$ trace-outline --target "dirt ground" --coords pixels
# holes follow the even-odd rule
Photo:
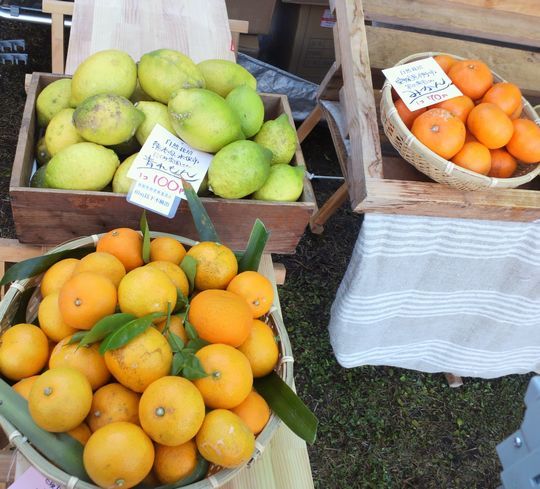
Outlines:
[[[495,380],[465,379],[465,386],[450,390],[442,374],[434,375],[394,368],[369,366],[345,370],[337,364],[329,342],[327,328],[331,305],[346,268],[362,222],[362,215],[354,214],[345,203],[329,221],[322,235],[314,235],[307,229],[295,255],[273,257],[287,267],[287,281],[279,290],[281,303],[295,358],[295,381],[299,394],[316,414],[320,422],[317,441],[308,449],[316,489],[395,488],[439,489],[443,488],[486,489],[498,487],[501,468],[494,447],[519,427],[524,412],[523,397],[530,376],[510,376]],[[9,202],[9,180],[25,98],[24,75],[35,71],[50,71],[50,27],[16,23],[0,19],[0,39],[26,39],[29,61],[27,65],[0,65],[0,231],[2,237],[15,237]],[[329,132],[321,125],[302,144],[309,171],[321,175],[340,175]],[[317,201],[323,202],[341,185],[339,181],[313,180]]]

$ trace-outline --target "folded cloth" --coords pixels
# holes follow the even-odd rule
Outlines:
[[[388,365],[428,372],[449,372],[457,375],[492,378],[510,374],[540,371],[540,221],[525,223],[392,215],[366,214],[351,259],[332,306],[329,330],[331,343],[338,362],[345,367],[365,365]]]

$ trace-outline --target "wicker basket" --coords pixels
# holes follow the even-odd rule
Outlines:
[[[380,106],[381,120],[384,131],[390,142],[403,158],[419,170],[434,180],[462,190],[476,190],[488,188],[514,188],[533,180],[540,172],[540,164],[519,164],[513,176],[508,178],[498,178],[485,176],[461,167],[437,155],[418,140],[405,125],[398,114],[392,99],[390,82],[386,81],[383,86]],[[527,117],[540,126],[540,118],[528,101],[523,97],[523,110],[522,117]],[[433,52],[426,52],[412,55],[398,62],[396,66],[402,64],[445,53]],[[505,80],[493,72],[495,82],[501,82]],[[450,55],[461,60],[466,59],[452,54]]]
[[[11,443],[33,466],[48,478],[70,489],[99,489],[98,486],[79,480],[56,467],[50,462],[30,444],[21,432],[4,417],[0,415],[0,425]],[[200,481],[183,487],[183,489],[214,489],[221,486],[231,480],[242,470],[253,463],[269,443],[281,421],[273,412],[263,431],[256,438],[255,451],[251,459],[241,466],[233,469],[225,469],[211,464],[208,477]],[[293,363],[292,350],[286,329],[277,308],[273,307],[268,316],[268,323],[272,328],[279,339],[279,359],[276,369],[281,378],[291,387],[293,383]],[[11,322],[18,309],[22,293],[26,290],[40,284],[41,276],[13,282],[0,303],[0,333],[11,326]],[[90,237],[83,237],[67,242],[48,251],[48,253],[88,246],[95,245],[101,235],[94,235]],[[28,305],[26,321],[30,322],[36,317],[39,300],[39,292],[35,291]],[[151,232],[151,237],[169,236],[177,239],[186,245],[192,246],[198,242],[167,233],[157,232]]]

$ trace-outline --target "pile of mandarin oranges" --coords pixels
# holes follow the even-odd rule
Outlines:
[[[143,263],[142,234],[129,228],[117,228],[101,236],[95,250],[80,259],[65,258],[52,265],[41,277],[37,324],[15,324],[2,333],[0,348],[0,374],[13,383],[13,389],[28,401],[29,412],[37,425],[50,432],[66,432],[84,444],[83,461],[88,475],[100,487],[126,489],[144,481],[157,485],[176,482],[193,472],[201,456],[215,465],[231,468],[245,463],[253,455],[256,435],[263,429],[270,417],[269,404],[253,389],[253,379],[269,374],[277,364],[279,351],[274,331],[265,321],[274,301],[274,286],[264,275],[251,271],[238,273],[238,260],[230,248],[214,242],[201,242],[187,249],[173,237],[156,237],[150,242],[150,262]],[[83,346],[70,340],[79,332],[90,330],[100,319],[125,312],[139,318],[154,313],[156,317],[149,327],[121,347],[100,352],[99,341]],[[188,345],[187,324],[195,330],[202,344],[193,354],[204,374],[192,379],[172,374],[175,354],[170,335]],[[180,264],[186,256],[192,257],[197,264],[193,288]],[[170,314],[180,295],[190,299],[182,314]]]
[[[514,174],[519,164],[535,164],[540,162],[540,127],[530,120],[522,117],[523,106],[521,89],[511,82],[495,82],[491,70],[483,61],[473,59],[459,60],[449,55],[443,54],[433,57],[463,94],[462,95],[416,111],[410,111],[401,99],[393,92],[394,104],[403,122],[416,138],[435,153],[459,166],[480,174],[500,178],[509,178]]]

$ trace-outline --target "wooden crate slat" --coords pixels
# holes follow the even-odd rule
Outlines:
[[[507,12],[503,13],[497,10],[460,3],[453,3],[446,0],[363,0],[366,19],[375,22],[406,26],[446,33],[451,32],[464,35],[536,47],[540,47],[540,31],[537,17]]]
[[[392,66],[402,59],[418,51],[419,47],[424,47],[423,52],[433,51],[450,53],[467,58],[473,57],[482,60],[492,67],[496,67],[496,72],[505,79],[518,85],[525,92],[533,92],[540,93],[540,86],[538,82],[540,75],[540,53],[527,50],[509,48],[455,39],[381,27],[366,26],[367,42],[372,69],[384,69]]]

